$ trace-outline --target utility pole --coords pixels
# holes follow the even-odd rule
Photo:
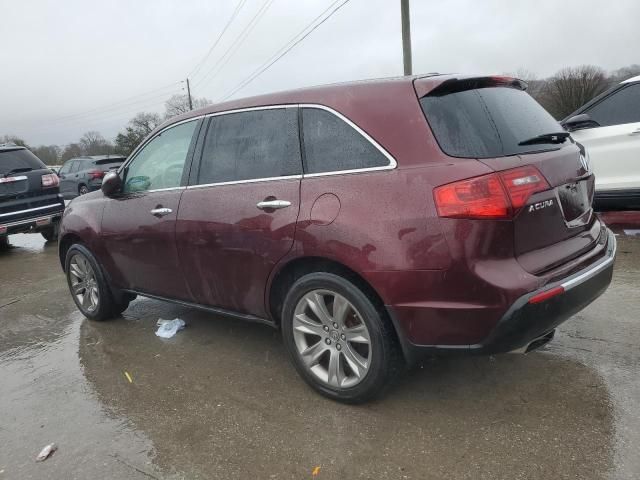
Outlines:
[[[403,53],[404,75],[412,75],[412,60],[411,43],[410,20],[409,0],[401,0],[401,14]]]
[[[190,110],[193,110],[191,93],[189,80],[187,77],[186,82],[188,95],[189,105]]]

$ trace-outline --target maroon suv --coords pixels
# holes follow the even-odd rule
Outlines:
[[[73,200],[64,213],[59,245],[60,257],[76,306],[90,319],[101,320],[121,314],[136,295],[162,299],[279,327],[296,369],[311,386],[329,397],[351,402],[367,400],[389,381],[403,361],[410,364],[423,354],[528,351],[550,340],[556,327],[598,297],[610,284],[615,254],[615,238],[590,208],[595,186],[585,151],[525,91],[526,85],[515,78],[432,75],[325,86],[255,97],[213,106],[172,119],[154,131],[117,171],[106,175],[101,190]]]

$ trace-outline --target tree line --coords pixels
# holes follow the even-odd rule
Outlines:
[[[591,65],[564,68],[550,77],[541,79],[527,70],[520,70],[515,74],[509,74],[527,82],[529,93],[559,121],[610,87],[624,80],[640,74],[640,65],[635,64],[609,72],[599,67]],[[163,116],[157,113],[141,112],[129,120],[123,131],[117,134],[113,141],[106,140],[98,131],[88,131],[76,142],[61,147],[57,145],[43,145],[30,148],[39,158],[49,165],[60,164],[71,158],[86,155],[116,154],[128,156],[133,150],[148,134],[165,120],[189,111],[189,104],[187,95],[173,95],[165,104],[165,111]],[[24,139],[11,135],[0,136],[0,143],[11,142],[19,145],[28,146]],[[200,108],[208,105],[212,102],[205,98],[193,98],[193,108]]]

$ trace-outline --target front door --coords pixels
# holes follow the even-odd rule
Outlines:
[[[123,180],[122,192],[109,199],[105,207],[102,224],[102,233],[108,259],[106,267],[116,285],[141,292],[179,300],[191,300],[179,263],[175,240],[176,218],[187,177],[194,136],[199,121],[195,120],[163,130],[137,152],[121,173]]]
[[[198,169],[195,161],[191,184],[184,193],[179,209],[176,236],[181,263],[191,291],[199,304],[265,317],[265,289],[269,275],[276,263],[291,250],[299,211],[301,164],[296,107],[280,107],[239,112],[214,116],[209,122]]]

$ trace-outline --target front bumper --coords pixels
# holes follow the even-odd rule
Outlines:
[[[531,343],[545,336],[549,338],[556,327],[587,306],[603,293],[611,282],[616,252],[616,239],[611,231],[607,230],[607,239],[605,253],[598,261],[569,276],[548,284],[542,288],[519,297],[503,315],[489,334],[481,342],[471,345],[416,345],[401,337],[401,341],[405,357],[411,363],[428,354],[492,354],[523,350]],[[388,308],[391,317],[398,328],[394,309]]]

